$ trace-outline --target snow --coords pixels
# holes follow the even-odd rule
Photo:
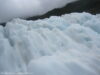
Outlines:
[[[52,16],[52,17],[41,20],[33,21],[28,21],[20,19],[15,19],[10,22],[7,23],[5,27],[0,26],[0,74],[2,75],[6,74],[6,73],[11,75],[18,74],[38,75],[99,75],[100,73],[100,19],[98,15],[93,15],[83,12],[85,13],[76,13],[66,14],[58,17],[56,16]]]

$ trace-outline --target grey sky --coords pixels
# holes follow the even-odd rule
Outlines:
[[[77,0],[0,0],[0,23],[5,22],[13,18],[18,17],[28,17],[37,15],[41,15],[55,8],[58,8],[63,6],[68,3],[75,1]]]

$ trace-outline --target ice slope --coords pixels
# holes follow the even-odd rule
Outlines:
[[[100,17],[97,15],[92,15],[88,13],[70,13],[72,14],[68,14],[57,17],[58,16],[52,16],[52,17],[41,20],[33,21],[27,21],[20,19],[15,19],[10,22],[7,23],[6,27],[4,27],[0,26],[0,75],[16,75],[14,74],[29,75],[100,75]]]

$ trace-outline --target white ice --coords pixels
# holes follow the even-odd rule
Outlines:
[[[70,13],[72,14],[67,14],[62,16],[56,17],[58,16],[52,16],[52,17],[41,20],[33,21],[28,21],[20,19],[15,19],[10,22],[7,23],[6,27],[4,27],[0,26],[0,75],[4,75],[6,73],[12,75],[22,73],[22,75],[26,74],[31,75],[100,75],[100,17],[97,15],[92,15],[88,13]]]

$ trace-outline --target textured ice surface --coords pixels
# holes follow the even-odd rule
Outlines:
[[[67,14],[62,16],[56,17],[58,16],[53,16],[49,18],[43,20],[31,21],[27,21],[19,19],[15,19],[8,23],[7,23],[6,27],[4,27],[0,26],[0,75],[4,75],[4,73],[6,73],[12,75],[19,74],[19,73],[31,75],[100,75],[100,17],[96,15],[97,16],[86,13],[70,13],[72,14]]]

